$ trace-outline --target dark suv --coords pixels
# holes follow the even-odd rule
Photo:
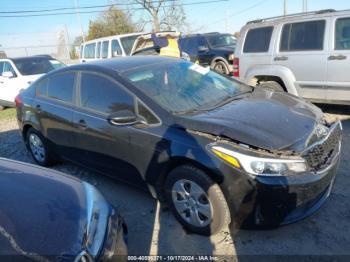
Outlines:
[[[216,71],[220,73],[228,75],[233,71],[233,61],[236,42],[235,38],[229,34],[216,33],[197,34],[193,35],[188,35],[182,36],[179,40],[180,50],[188,54],[192,62],[196,62],[204,66],[209,66]]]

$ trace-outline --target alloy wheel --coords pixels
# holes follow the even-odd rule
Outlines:
[[[209,200],[207,193],[196,183],[189,180],[182,179],[175,182],[172,188],[172,198],[175,208],[180,216],[188,223],[194,226],[199,227],[204,227],[211,223],[213,215],[213,210],[212,205]]]
[[[32,132],[29,136],[29,146],[34,157],[38,162],[44,162],[45,160],[46,154],[43,142],[42,141],[39,136],[33,133]]]
[[[214,68],[215,71],[221,74],[226,74],[226,70],[223,64],[219,63],[215,65]]]

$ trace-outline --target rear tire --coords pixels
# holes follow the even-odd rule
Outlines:
[[[230,214],[228,206],[224,196],[219,186],[203,171],[191,165],[183,165],[174,169],[169,173],[165,182],[165,198],[175,216],[184,227],[188,230],[195,233],[208,236],[218,233],[222,228],[230,223]]]
[[[277,82],[275,81],[265,81],[267,82],[263,82],[258,85],[259,88],[261,88],[274,91],[277,92],[285,92],[284,88]]]
[[[46,167],[52,165],[53,161],[53,158],[51,157],[50,150],[44,137],[37,131],[33,128],[29,128],[26,134],[26,140],[25,138],[27,148],[31,154],[36,163],[40,165],[40,166],[44,166]]]

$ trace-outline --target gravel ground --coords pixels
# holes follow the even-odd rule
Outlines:
[[[321,209],[309,218],[291,225],[281,227],[277,229],[264,231],[240,230],[232,233],[228,229],[210,238],[186,233],[170,212],[161,209],[157,201],[148,194],[121,183],[69,164],[62,164],[54,166],[53,168],[76,176],[95,185],[111,203],[118,207],[129,227],[129,254],[151,255],[224,255],[228,256],[233,255],[229,260],[251,260],[253,255],[306,255],[307,261],[313,255],[347,255],[350,259],[350,182],[348,170],[350,169],[350,108],[332,107],[323,107],[327,112],[327,118],[332,121],[342,118],[344,129],[342,159],[334,189],[329,199]],[[32,158],[26,150],[19,134],[17,124],[14,118],[0,119],[0,156],[26,162],[33,163]],[[269,257],[268,260],[282,258],[278,256]]]

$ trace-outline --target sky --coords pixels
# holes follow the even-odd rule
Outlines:
[[[198,5],[184,6],[187,22],[190,26],[190,30],[196,32],[237,32],[247,21],[259,18],[283,15],[283,0],[229,0],[224,2],[209,3]],[[57,41],[57,33],[63,29],[66,34],[68,39],[71,43],[75,37],[81,33],[81,28],[79,20],[76,14],[67,15],[17,18],[0,17],[0,48],[17,47],[43,45],[48,45]],[[5,11],[28,10],[32,10],[49,8],[74,7],[74,2],[77,1],[80,6],[102,5],[116,3],[122,3],[123,1],[113,0],[40,0],[14,0],[10,1],[6,0],[0,0],[0,13]],[[308,0],[308,11],[333,8],[337,10],[350,9],[350,0]],[[287,9],[288,13],[302,12],[303,0],[287,0]],[[81,14],[81,22],[84,32],[87,33],[90,20],[95,20],[99,13],[91,13],[89,14]],[[147,16],[146,11],[135,11],[134,16],[136,20],[143,16]],[[182,3],[191,3],[207,0],[183,0]],[[124,9],[127,6],[119,6]]]

